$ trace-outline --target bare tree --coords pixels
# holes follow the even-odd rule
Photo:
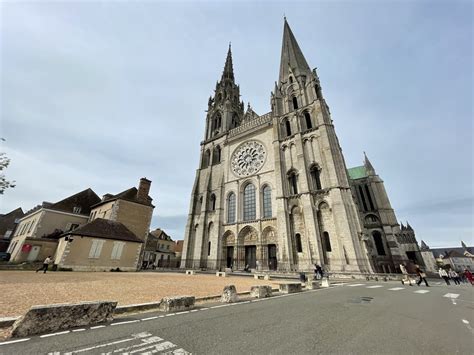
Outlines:
[[[8,181],[5,176],[3,172],[8,166],[10,164],[10,160],[4,152],[0,152],[0,194],[3,194],[6,189],[15,187],[15,181]],[[5,141],[5,139],[1,138],[0,139],[0,140]]]

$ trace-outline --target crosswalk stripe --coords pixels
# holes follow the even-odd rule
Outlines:
[[[351,285],[347,285],[350,287],[364,286],[366,284],[349,284]]]
[[[443,297],[454,299],[458,298],[459,296],[459,294],[449,293],[445,294]]]
[[[388,289],[389,290],[396,291],[403,290],[406,288],[402,287],[397,287]]]
[[[379,285],[375,285],[373,286],[368,286],[365,288],[370,288],[371,289],[376,288],[380,288],[384,286]]]
[[[428,290],[417,290],[419,291],[414,291],[414,293],[423,294],[431,292]]]

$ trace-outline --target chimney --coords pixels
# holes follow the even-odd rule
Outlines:
[[[142,202],[148,202],[148,197],[150,189],[151,183],[151,181],[145,178],[141,178],[139,184],[137,194],[137,199]]]

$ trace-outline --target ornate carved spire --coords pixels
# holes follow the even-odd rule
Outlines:
[[[231,44],[229,42],[229,47],[225,64],[224,69],[222,76],[222,80],[227,79],[234,81],[233,65],[232,60]]]

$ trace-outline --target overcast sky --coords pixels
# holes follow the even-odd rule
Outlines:
[[[258,115],[270,111],[270,93],[278,76],[284,13],[310,66],[317,67],[325,97],[328,102],[348,167],[361,165],[364,150],[383,180],[399,220],[408,220],[415,229],[418,240],[424,239],[431,247],[458,246],[461,239],[473,245],[473,177],[472,72],[473,14],[471,1],[375,1],[259,1],[166,2],[156,1],[98,1],[34,3],[8,2],[1,3],[1,137],[6,139],[2,148],[12,160],[6,176],[16,181],[17,187],[6,192],[0,199],[0,214],[20,206],[27,210],[44,201],[57,201],[91,186],[98,195],[118,192],[137,185],[140,177],[152,179],[151,194],[156,205],[152,226],[164,228],[174,239],[183,239],[191,192],[199,157],[199,144],[203,137],[207,101],[221,75],[229,41],[232,45],[235,75],[245,102],[250,101]]]

